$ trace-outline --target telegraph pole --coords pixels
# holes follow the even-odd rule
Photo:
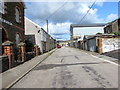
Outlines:
[[[49,33],[48,28],[48,20],[46,20],[47,24],[47,33]]]

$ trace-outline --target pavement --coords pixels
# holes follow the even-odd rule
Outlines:
[[[95,56],[99,58],[108,60],[114,62],[118,64],[120,64],[120,58],[119,60],[118,50],[117,52],[115,51],[107,53],[102,54],[96,53],[98,52],[93,52],[80,49],[76,48],[74,49],[77,49],[88,54]]]
[[[107,89],[105,88],[118,88],[118,64],[108,60],[99,58],[91,54],[89,54],[81,50],[80,50],[73,48],[63,47],[59,49],[58,49],[51,55],[38,65],[33,69],[25,76],[15,84],[11,87],[11,89],[34,88],[102,88],[105,90]]]
[[[42,55],[38,56],[37,56],[34,58],[16,67],[8,70],[9,71],[4,72],[1,74],[0,75],[1,78],[0,79],[2,78],[2,83],[1,81],[2,85],[0,88],[7,89],[5,88],[9,88],[17,82],[27,74],[35,67],[43,61],[57,49],[55,49],[51,51]]]
[[[119,56],[120,52],[120,49],[112,51],[108,52],[102,54],[106,56],[107,56],[118,59],[119,61],[120,59],[120,54]]]

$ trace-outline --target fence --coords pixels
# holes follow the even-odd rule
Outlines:
[[[0,73],[5,71],[9,69],[9,60],[8,56],[0,56]]]

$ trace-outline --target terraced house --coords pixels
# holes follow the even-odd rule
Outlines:
[[[12,62],[15,62],[11,60],[16,60],[16,61],[25,59],[21,57],[20,56],[18,53],[19,51],[23,52],[24,50],[24,48],[19,49],[17,49],[21,47],[18,46],[21,42],[23,45],[25,36],[24,34],[25,30],[24,29],[25,25],[24,27],[24,12],[25,6],[23,2],[21,1],[23,0],[17,0],[14,2],[9,2],[6,0],[0,0],[2,1],[1,4],[0,15],[1,13],[2,17],[0,17],[0,21],[1,23],[0,27],[1,29],[1,33],[0,33],[2,37],[2,42],[1,40],[2,46],[1,50],[2,52],[2,56],[8,56],[9,60],[9,68],[11,68],[13,64]]]
[[[25,31],[26,39],[28,40],[29,39],[32,43],[30,44],[34,43],[33,44],[38,46],[40,53],[42,54],[51,50],[55,48],[56,46],[56,40],[46,32],[43,28],[32,21],[26,17],[25,18]]]

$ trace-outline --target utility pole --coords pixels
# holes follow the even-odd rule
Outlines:
[[[49,33],[48,28],[48,20],[46,20],[47,24],[47,33]]]

